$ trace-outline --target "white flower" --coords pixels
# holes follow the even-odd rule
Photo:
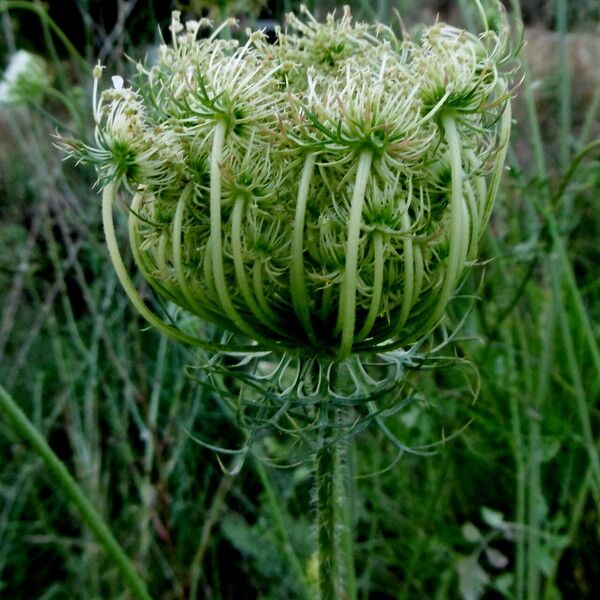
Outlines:
[[[124,90],[123,89],[124,81],[123,77],[116,75],[117,76],[112,76],[112,80],[113,88],[118,91]]]
[[[24,50],[18,50],[11,58],[0,83],[0,105],[24,104],[39,101],[43,95],[45,90],[50,83],[47,67],[44,60],[40,57]]]

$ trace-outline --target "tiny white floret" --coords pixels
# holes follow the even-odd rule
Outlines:
[[[119,91],[123,90],[124,80],[122,76],[116,75],[117,76],[112,76],[112,80],[113,88],[118,91]]]

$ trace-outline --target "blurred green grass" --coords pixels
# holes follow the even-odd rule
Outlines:
[[[538,28],[552,28],[551,56],[536,56],[533,42],[526,50],[509,164],[477,274],[465,285],[464,296],[478,296],[455,350],[479,369],[481,388],[476,403],[461,368],[417,375],[418,402],[386,423],[410,447],[426,446],[461,430],[429,457],[398,451],[379,430],[362,431],[346,452],[354,477],[351,489],[359,599],[513,598],[518,600],[595,598],[599,590],[600,473],[598,469],[600,363],[598,322],[600,150],[584,148],[598,133],[600,84],[581,95],[574,94],[578,34],[598,24],[594,3],[557,1],[538,7],[524,2],[525,16],[538,15]],[[0,110],[0,378],[70,470],[116,534],[156,598],[298,598],[297,563],[310,572],[314,565],[310,463],[282,471],[250,459],[236,477],[224,474],[214,454],[193,441],[188,433],[233,448],[239,441],[232,419],[213,393],[186,375],[186,366],[198,364],[202,357],[149,331],[126,300],[109,266],[99,223],[99,197],[92,189],[93,173],[84,178],[51,144],[57,121],[67,127],[81,126],[54,96],[39,105]],[[0,418],[0,598],[128,598],[118,574],[57,491],[38,460]],[[81,2],[83,34],[80,51],[91,62],[101,53],[111,72],[127,72],[122,51],[141,58],[161,23],[160,11],[145,5],[143,34],[128,35],[127,18],[141,20],[140,14],[117,12],[114,28]],[[89,124],[90,72],[64,50],[55,35],[41,27],[43,51],[57,87]],[[396,6],[410,23],[426,14],[435,16],[437,5],[407,1],[354,4],[354,13],[390,20]],[[28,39],[22,11],[1,12],[5,55]],[[465,0],[443,7],[454,21],[475,23],[474,6]],[[263,10],[263,18],[277,18],[293,3],[278,2]],[[551,79],[538,79],[539,61],[550,63]],[[511,18],[520,19],[517,0],[509,3]],[[285,447],[285,440],[272,437],[265,444]],[[570,177],[570,169],[583,149],[584,155]],[[315,10],[325,11],[330,5],[316,3]]]

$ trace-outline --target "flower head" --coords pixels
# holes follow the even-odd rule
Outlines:
[[[174,15],[171,45],[161,46],[158,63],[150,68],[140,65],[136,82],[126,85],[118,78],[95,105],[96,146],[73,145],[75,155],[96,165],[101,183],[112,194],[121,185],[133,194],[129,230],[137,266],[158,293],[188,311],[267,348],[344,358],[354,353],[382,352],[418,341],[437,325],[467,269],[477,257],[477,244],[489,218],[502,168],[510,125],[508,82],[502,69],[506,56],[506,32],[476,35],[439,23],[425,30],[417,40],[400,40],[386,27],[354,23],[347,7],[339,20],[332,15],[320,24],[305,9],[303,19],[290,15],[274,46],[267,43],[261,32],[250,33],[247,43],[198,36],[206,22],[181,23],[178,13]]]

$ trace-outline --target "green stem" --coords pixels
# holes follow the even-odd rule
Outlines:
[[[471,230],[470,243],[468,248],[467,257],[467,261],[474,261],[477,255],[478,244],[481,233],[479,225],[480,223],[476,194],[474,188],[468,180],[465,183],[465,191],[467,200],[468,210],[470,217],[472,232]]]
[[[231,217],[231,237],[232,253],[236,282],[242,296],[248,308],[254,316],[260,323],[278,333],[283,334],[283,330],[273,322],[277,319],[277,315],[272,311],[265,313],[258,304],[253,295],[246,273],[246,268],[244,262],[242,242],[242,220],[246,199],[241,195],[236,198]]]
[[[463,182],[464,174],[462,165],[460,140],[454,119],[451,115],[445,115],[442,119],[444,127],[444,133],[450,156],[451,180],[451,216],[449,246],[449,254],[443,284],[437,301],[437,305],[428,322],[428,328],[436,325],[443,313],[454,291],[465,265],[469,232],[469,222],[463,196]]]
[[[559,231],[555,216],[551,210],[543,211],[548,223],[549,230],[554,246],[554,250],[558,256],[558,263],[563,271],[564,282],[571,295],[572,306],[583,331],[583,336],[589,349],[595,373],[595,381],[593,390],[594,394],[600,386],[600,350],[594,334],[594,329],[586,308],[574,274],[573,267],[569,259],[565,242]]]
[[[253,352],[261,349],[261,345],[252,345],[234,346],[211,343],[186,334],[177,328],[167,324],[148,308],[138,293],[127,271],[118,246],[113,221],[112,208],[116,193],[115,184],[111,183],[103,189],[102,208],[102,215],[105,238],[110,258],[118,278],[123,288],[133,305],[147,322],[161,332],[181,342],[202,348],[209,351],[219,352],[225,350],[242,352],[247,351]]]
[[[136,598],[143,600],[152,600],[145,585],[138,575],[121,547],[114,537],[101,517],[86,497],[79,486],[69,473],[64,465],[5,389],[0,385],[0,412],[4,413],[16,432],[25,442],[29,444],[42,460],[53,477],[56,484],[77,509],[82,519],[113,561]]]
[[[346,260],[341,291],[338,321],[341,326],[342,333],[339,354],[342,359],[348,356],[352,349],[356,316],[356,294],[358,273],[357,269],[363,206],[373,155],[372,150],[364,150],[360,155],[351,203],[348,227],[346,250]]]
[[[154,257],[159,271],[161,275],[161,278],[167,281],[170,279],[170,275],[167,266],[166,258],[167,246],[169,242],[167,235],[163,232],[160,237],[158,247],[154,253]],[[131,215],[130,220],[131,222]]]
[[[478,235],[474,241],[475,248],[483,232],[487,221],[480,220],[480,215],[485,214],[489,220],[489,212],[493,207],[493,202],[495,198],[488,195],[488,189],[486,179],[481,173],[477,174],[480,170],[482,165],[472,149],[467,148],[463,153],[473,173],[473,179],[474,183],[473,188],[475,204],[472,208],[473,217],[479,224]],[[510,106],[506,106],[501,126],[500,141],[500,145],[503,151],[498,157],[498,161],[494,173],[499,170],[498,177],[498,183],[504,166],[505,155],[508,147],[508,139],[503,137],[505,132],[504,127],[505,125],[509,127],[507,134],[510,134]],[[498,168],[500,158],[502,161],[502,166]]]
[[[514,458],[516,470],[515,475],[515,484],[516,488],[515,499],[515,512],[516,522],[524,524],[526,520],[526,506],[527,472],[525,460],[527,451],[523,434],[523,427],[518,394],[510,394],[509,406]],[[524,600],[525,593],[526,553],[525,538],[524,534],[518,534],[515,546],[515,600]],[[516,344],[511,329],[505,328],[505,333],[503,337],[507,344],[511,369],[509,373],[517,374],[516,357]],[[520,320],[515,319],[516,326],[520,332],[523,328]],[[518,382],[508,381],[517,388]],[[520,337],[525,338],[524,331]]]
[[[273,312],[268,303],[268,301],[264,291],[264,275],[263,277],[264,266],[262,260],[258,259],[254,263],[252,272],[253,278],[253,288],[259,307],[265,314],[269,314]]]
[[[306,209],[312,176],[316,160],[316,154],[311,154],[306,157],[304,164],[298,192],[291,246],[290,282],[293,307],[311,343],[316,345],[316,338],[309,313],[309,301],[307,296],[304,267],[304,229]]]
[[[412,300],[412,304],[416,304],[423,286],[424,274],[425,276],[423,256],[421,248],[419,244],[414,244],[414,265],[415,275],[413,295]]]
[[[325,445],[317,452],[316,459],[317,524],[317,529],[319,556],[319,588],[320,600],[333,600],[337,599],[336,590],[336,583],[338,578],[336,543],[336,519],[337,521],[335,480],[337,464],[337,453],[335,445],[326,440]]]
[[[555,342],[555,333],[557,300],[555,296],[548,305],[547,312],[541,322],[545,323],[542,354],[537,364],[537,385],[533,388],[534,373],[527,369],[532,374],[527,380],[530,386],[527,394],[530,399],[528,410],[529,422],[527,468],[528,477],[527,486],[527,568],[526,599],[537,600],[540,594],[541,576],[540,569],[542,549],[541,535],[544,525],[544,509],[545,501],[542,484],[543,443],[541,422],[543,411],[549,396],[552,361]],[[532,358],[529,352],[527,339],[522,335],[522,359],[524,365],[529,365]]]
[[[69,89],[64,68],[62,68],[61,62],[51,34],[47,19],[40,18],[40,22],[42,27],[43,36],[48,56],[52,59],[53,66],[56,72],[56,78],[62,89],[67,90]],[[40,9],[44,10],[44,6],[41,0],[33,0],[34,4],[40,7]]]
[[[364,340],[370,332],[375,322],[377,316],[380,310],[381,299],[382,295],[384,274],[384,263],[385,265],[384,253],[383,234],[380,232],[376,232],[373,238],[374,272],[373,281],[371,302],[367,316],[363,325],[360,331],[356,337],[356,341]]]
[[[175,277],[187,304],[193,312],[205,319],[210,320],[207,316],[206,312],[199,302],[193,294],[188,284],[183,266],[183,250],[182,246],[183,228],[183,220],[186,207],[189,201],[194,189],[192,184],[188,184],[182,193],[178,201],[172,226],[172,257]]]
[[[215,128],[211,154],[210,171],[210,234],[209,245],[213,278],[218,300],[225,314],[239,331],[254,340],[263,340],[264,336],[257,330],[246,322],[235,307],[230,296],[224,270],[221,207],[221,163],[223,159],[225,137],[227,128],[225,122],[218,122]]]
[[[197,339],[187,335],[177,329],[166,324],[146,306],[137,291],[128,273],[119,250],[113,221],[112,208],[116,193],[116,186],[111,183],[104,188],[103,193],[102,212],[105,237],[109,255],[118,278],[127,295],[134,306],[143,317],[152,325],[161,332],[182,342],[194,345],[201,345]]]
[[[354,559],[354,500],[355,496],[354,477],[356,458],[353,451],[353,436],[341,442],[343,446],[343,457],[341,463],[339,488],[340,492],[339,500],[342,526],[340,533],[340,550],[343,560],[343,579],[347,600],[356,600],[358,595]]]
[[[229,294],[225,277],[223,257],[221,209],[221,164],[223,157],[226,128],[225,122],[218,122],[215,128],[211,155],[210,170],[210,239],[209,243],[211,255],[211,262],[215,286],[219,302],[226,315],[239,330],[254,339],[261,338],[254,330],[245,323],[235,308]]]
[[[403,242],[404,263],[403,290],[403,299],[399,317],[390,337],[392,339],[397,338],[408,318],[410,310],[415,301],[415,287],[416,280],[422,281],[422,275],[419,273],[419,277],[415,278],[415,270],[422,270],[422,264],[415,264],[416,255],[414,251],[413,240],[409,232],[410,228],[410,218],[408,214],[408,208],[407,206],[402,217],[402,226],[408,233]]]
[[[166,250],[168,242],[166,234],[161,235],[157,251],[153,245],[142,253],[143,238],[139,230],[141,220],[139,216],[142,205],[142,196],[139,192],[133,195],[130,207],[128,223],[128,229],[131,252],[136,266],[153,287],[162,291],[168,297],[185,307],[187,302],[178,289],[172,282],[172,277],[167,268],[166,261]],[[158,268],[161,277],[156,277]],[[150,258],[149,251],[151,252],[153,260]]]

